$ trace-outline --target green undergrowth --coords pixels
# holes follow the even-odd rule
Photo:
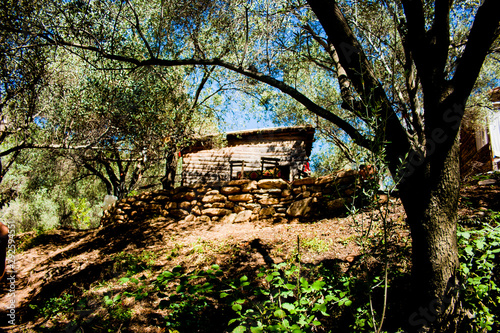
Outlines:
[[[340,309],[351,306],[352,302],[347,295],[350,283],[349,278],[339,278],[335,284],[327,283],[319,271],[306,270],[295,264],[281,263],[269,269],[261,269],[253,280],[244,275],[234,279],[227,279],[218,265],[214,265],[209,269],[186,273],[180,265],[159,275],[155,283],[160,293],[161,300],[158,307],[169,310],[164,323],[171,331],[186,332],[202,331],[211,325],[198,315],[217,306],[227,321],[225,325],[229,331],[236,332],[316,332],[322,324],[321,320],[329,315],[330,310],[335,307]],[[209,321],[213,318],[206,317]],[[223,325],[219,320],[219,325]]]
[[[473,228],[469,228],[461,227],[458,232],[458,237],[460,261],[461,281],[462,281],[461,290],[464,311],[469,332],[482,332],[491,331],[496,332],[500,331],[500,310],[499,306],[500,302],[500,240],[500,213],[496,212],[491,212],[489,224],[483,222],[480,226]]]

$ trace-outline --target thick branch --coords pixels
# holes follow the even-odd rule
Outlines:
[[[486,56],[492,44],[499,36],[500,30],[499,26],[500,18],[500,1],[496,0],[485,0],[482,6],[478,10],[472,27],[468,39],[467,45],[463,54],[458,64],[452,83],[456,87],[454,92],[456,96],[469,96],[472,90]]]
[[[24,142],[21,144],[11,148],[4,151],[0,152],[0,157],[3,157],[27,148],[31,148],[32,147]]]
[[[340,63],[346,71],[347,75],[358,93],[367,105],[373,107],[369,112],[378,112],[375,108],[380,109],[379,107],[388,108],[389,103],[376,77],[372,67],[362,49],[360,44],[350,28],[343,14],[335,1],[308,0],[308,2],[320,22],[330,41],[334,46],[337,51]],[[381,103],[385,105],[375,105]]]
[[[428,39],[430,46],[426,51],[431,53],[433,57],[425,57],[433,60],[426,63],[426,64],[432,67],[432,73],[433,79],[436,83],[444,79],[444,73],[448,57],[448,53],[450,42],[450,23],[449,18],[451,6],[453,1],[451,0],[435,0],[435,18],[432,27],[428,33]]]
[[[105,184],[107,191],[108,194],[113,194],[113,187],[110,181],[100,172],[90,164],[87,162],[83,162],[84,167],[91,172],[91,173],[99,178]]]
[[[425,71],[425,61],[427,49],[428,49],[426,40],[425,21],[423,2],[420,0],[402,0],[403,7],[406,19],[406,29],[405,34],[407,41],[405,44],[413,56],[417,70],[423,75]]]
[[[363,136],[360,132],[347,122],[341,118],[316,104],[296,89],[279,80],[267,75],[226,62],[218,58],[210,59],[178,59],[172,60],[152,58],[143,61],[130,57],[114,54],[110,54],[99,48],[65,41],[60,38],[43,35],[42,37],[54,44],[94,52],[107,59],[131,64],[137,67],[151,66],[155,65],[167,67],[197,65],[213,65],[225,68],[267,84],[278,89],[296,100],[303,105],[310,111],[319,116],[331,122],[346,132],[353,140],[356,144],[369,149],[373,148],[371,142]]]
[[[411,147],[408,135],[394,112],[382,86],[378,80],[360,44],[347,22],[336,1],[308,0],[309,4],[335,48],[339,57],[339,61],[364,104],[366,108],[367,116],[378,122],[376,126],[377,144],[381,145],[387,143],[386,148],[391,170],[395,172],[399,164],[399,157],[405,155]]]
[[[322,46],[324,50],[328,53],[331,58],[333,62],[335,67],[341,93],[342,101],[343,99],[342,108],[343,108],[361,117],[363,108],[361,103],[353,96],[353,92],[354,92],[351,88],[351,83],[348,77],[345,69],[340,62],[337,52],[331,42],[325,40],[320,37],[316,33],[309,25],[305,25],[304,28],[313,38],[316,42]]]

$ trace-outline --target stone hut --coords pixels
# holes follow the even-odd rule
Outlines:
[[[181,152],[182,158],[182,185],[198,184],[245,179],[257,180],[265,178],[279,178],[289,181],[293,181],[301,176],[305,176],[314,138],[315,129],[311,126],[294,126],[232,132],[227,133],[220,147],[215,149],[214,138],[207,137],[199,140],[194,144]]]

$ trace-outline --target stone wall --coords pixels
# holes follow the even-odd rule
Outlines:
[[[168,190],[159,190],[151,192],[146,192],[117,201],[105,211],[101,220],[102,225],[117,222],[131,222],[154,216],[161,216],[192,221],[196,219],[207,222],[220,220],[237,223],[258,220],[285,223],[294,220],[304,220],[341,214],[345,209],[346,204],[352,202],[356,194],[362,193],[361,188],[363,182],[356,170],[348,170],[318,178],[307,178],[296,180],[290,183],[280,179],[264,179],[257,181],[242,179],[222,183],[206,184],[200,184]]]

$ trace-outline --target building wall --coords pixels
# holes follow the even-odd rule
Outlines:
[[[290,128],[282,128],[253,131],[234,132],[227,135],[227,147],[216,149],[191,149],[183,153],[182,184],[185,185],[208,182],[228,181],[236,178],[236,174],[241,171],[241,166],[233,168],[231,174],[231,161],[245,161],[244,171],[258,171],[262,170],[261,158],[265,157],[278,159],[278,165],[286,179],[290,181],[297,178],[298,171],[302,169],[304,164],[308,160],[311,150],[315,130],[311,127],[292,127]],[[270,164],[265,168],[273,168]]]
[[[477,129],[464,127],[461,129],[460,146],[460,173],[462,179],[475,174],[482,173],[492,170],[491,148],[489,143],[481,138],[483,136],[477,136]],[[482,128],[479,132],[483,132]]]

